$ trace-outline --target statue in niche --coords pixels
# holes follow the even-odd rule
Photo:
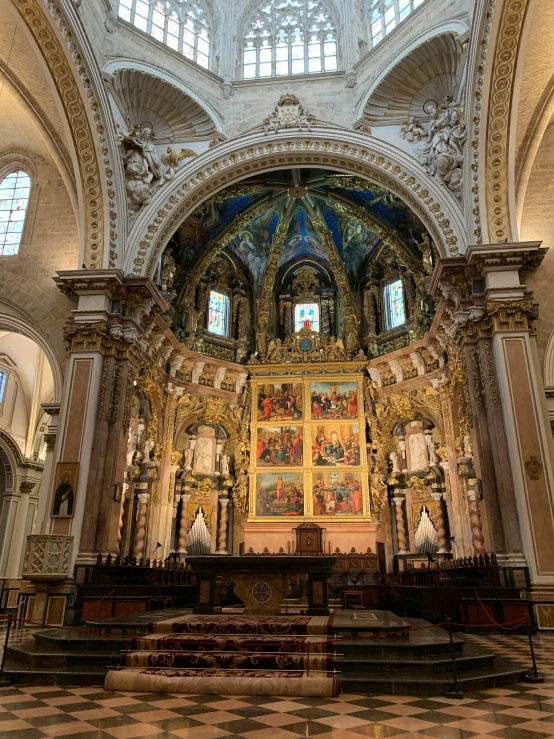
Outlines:
[[[161,285],[163,290],[170,290],[173,286],[175,277],[176,265],[172,255],[169,251],[165,250],[162,257],[161,274]]]
[[[220,468],[221,466],[221,475],[225,477],[230,476],[230,460],[229,456],[224,452],[221,457]]]
[[[400,462],[400,456],[397,451],[392,451],[389,456],[391,463],[392,467],[391,472],[394,475],[401,473]]]
[[[430,433],[425,436],[428,449],[429,461],[429,465],[438,465],[438,459],[437,454],[435,450],[435,444]]]
[[[449,188],[457,197],[461,198],[462,176],[463,148],[466,138],[466,127],[460,107],[452,102],[451,98],[447,97],[444,104],[439,107],[433,102],[429,106],[428,111],[431,116],[427,138],[420,156],[420,161],[437,180]]]
[[[426,232],[422,237],[421,242],[415,241],[414,239],[414,243],[421,253],[423,258],[423,264],[424,270],[426,274],[431,274],[433,271],[433,263],[432,248],[429,235]]]
[[[192,465],[194,449],[189,446],[185,451],[184,454],[184,469],[186,470],[190,470],[192,469]]]

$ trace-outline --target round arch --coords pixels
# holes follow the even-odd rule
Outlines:
[[[11,306],[0,301],[0,329],[11,331],[25,336],[30,339],[38,345],[44,353],[49,363],[52,373],[54,384],[54,395],[53,402],[57,403],[61,402],[62,397],[63,377],[62,371],[54,349],[41,333],[36,329],[22,316],[17,314],[15,309]]]
[[[122,266],[124,274],[153,275],[157,259],[180,223],[203,202],[224,188],[245,178],[277,169],[320,167],[356,175],[387,189],[404,201],[419,217],[429,231],[442,256],[464,253],[467,243],[466,229],[459,205],[451,193],[432,178],[407,154],[388,143],[351,130],[319,127],[306,132],[286,132],[268,135],[259,130],[234,140],[222,143],[190,161],[178,171],[177,176],[156,194],[149,206],[139,213],[129,237],[127,256]]]

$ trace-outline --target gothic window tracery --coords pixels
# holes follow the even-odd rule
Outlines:
[[[0,256],[11,256],[17,254],[22,240],[26,214],[28,206],[31,186],[31,180],[28,174],[22,170],[15,170],[7,174],[0,183]]]
[[[186,57],[207,69],[210,61],[210,29],[206,12],[200,3],[187,0],[119,0],[118,7],[118,16],[173,49],[181,53]]]
[[[337,67],[337,36],[335,23],[325,4],[317,0],[270,0],[261,5],[251,18],[244,38],[243,57],[243,79],[335,71]]]
[[[425,0],[372,0],[369,7],[369,35],[372,47],[376,46],[379,42],[414,11]]]

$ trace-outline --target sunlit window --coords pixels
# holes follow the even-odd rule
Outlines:
[[[304,328],[309,328],[313,331],[320,332],[319,310],[319,305],[316,303],[303,303],[295,305],[295,331],[299,331]]]
[[[5,391],[7,382],[7,374],[4,370],[0,370],[0,403],[2,403],[4,398]]]
[[[371,46],[375,46],[378,43],[400,23],[414,10],[425,1],[423,0],[371,0],[370,4],[369,17]]]
[[[385,287],[384,292],[384,297],[386,321],[386,326],[387,330],[395,328],[404,324],[406,320],[403,286],[401,280],[396,280]]]
[[[119,17],[131,23],[136,27],[205,68],[209,68],[210,46],[210,30],[206,13],[199,3],[188,0],[119,0],[118,9]]]
[[[209,299],[207,329],[208,331],[219,336],[228,337],[228,331],[229,297],[223,294],[215,291],[210,291]]]
[[[244,41],[243,56],[243,79],[313,73],[337,70],[337,37],[335,25],[325,3],[314,0],[267,0],[252,16]]]
[[[10,256],[18,253],[22,238],[31,185],[30,177],[24,171],[18,170],[7,174],[0,183],[0,256]]]

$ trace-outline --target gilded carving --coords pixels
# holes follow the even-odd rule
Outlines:
[[[117,419],[119,408],[119,403],[121,391],[121,381],[122,367],[120,362],[117,362],[115,366],[112,382],[112,389],[110,399],[110,403],[108,411],[108,423],[113,424]]]
[[[101,381],[99,401],[98,409],[97,414],[97,420],[100,421],[102,420],[104,412],[105,398],[107,386],[107,380],[108,376],[109,366],[107,359],[103,358],[102,372]]]
[[[428,492],[428,485],[425,479],[417,476],[411,476],[407,482],[408,488],[412,490],[416,497],[421,498],[426,496]]]
[[[520,300],[504,301],[490,301],[487,305],[487,310],[492,322],[495,331],[524,331],[529,329],[532,322],[538,318],[539,312],[539,305],[533,302],[530,298]]]

